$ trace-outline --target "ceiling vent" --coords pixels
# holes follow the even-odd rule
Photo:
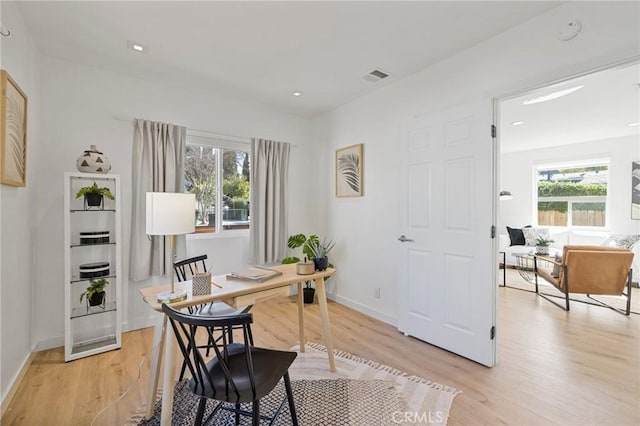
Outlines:
[[[370,82],[374,82],[374,83],[386,78],[390,75],[378,69],[375,69],[363,77],[363,79]]]

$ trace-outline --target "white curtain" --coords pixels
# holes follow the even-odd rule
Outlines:
[[[151,276],[165,275],[170,272],[173,262],[170,251],[168,237],[158,236],[149,237],[146,233],[146,192],[184,192],[184,159],[186,132],[185,127],[165,123],[136,119],[134,125],[132,165],[132,210],[130,260],[130,279],[136,281],[147,279]]]
[[[252,163],[251,176],[251,192],[250,215],[251,219],[250,236],[250,262],[257,264],[268,264],[278,262],[286,256],[287,226],[287,212],[288,170],[290,147],[289,143],[284,143],[260,139],[252,139],[251,146],[251,159]]]

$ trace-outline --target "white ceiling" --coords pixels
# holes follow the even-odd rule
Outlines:
[[[349,101],[409,75],[549,10],[562,2],[454,1],[396,2],[180,2],[154,1],[124,2],[118,1],[32,2],[19,2],[19,7],[40,51],[48,55],[177,87],[215,92],[307,117],[335,108]],[[392,75],[388,79],[373,84],[361,78],[376,67]],[[142,55],[126,48],[128,39],[148,46],[148,52]],[[303,91],[301,98],[292,96],[293,91]]]
[[[630,127],[629,123],[640,122],[640,65],[634,64],[614,68],[573,79],[524,94],[500,103],[499,135],[502,153],[548,147],[634,135],[640,137],[640,126]],[[550,101],[524,106],[523,101],[581,85],[585,87],[570,94]],[[516,127],[510,124],[520,120],[525,123]]]

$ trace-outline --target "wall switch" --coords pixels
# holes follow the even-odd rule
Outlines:
[[[374,296],[376,299],[380,299],[380,297],[381,289],[379,288],[374,288]]]

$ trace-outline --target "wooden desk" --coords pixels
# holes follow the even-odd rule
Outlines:
[[[334,274],[335,270],[330,268],[310,275],[296,275],[296,264],[291,265],[278,265],[271,268],[281,271],[282,275],[261,283],[233,280],[227,280],[225,275],[212,276],[212,282],[219,286],[213,285],[211,295],[193,296],[191,290],[191,281],[176,283],[176,289],[187,290],[188,296],[186,300],[170,304],[173,308],[180,309],[215,301],[223,301],[232,306],[241,306],[252,305],[273,297],[288,295],[290,285],[297,284],[298,301],[300,351],[305,352],[304,326],[303,281],[315,280],[323,327],[324,343],[327,349],[330,370],[335,372],[335,365],[324,279]],[[157,323],[154,334],[153,353],[151,363],[150,381],[148,390],[146,419],[151,418],[159,381],[162,348],[164,347],[164,363],[161,425],[171,426],[171,421],[175,376],[176,346],[172,328],[167,325],[167,317],[163,315],[162,323]],[[140,290],[143,300],[154,310],[162,312],[161,304],[155,299],[158,293],[170,290],[170,285],[165,285],[144,288]]]

